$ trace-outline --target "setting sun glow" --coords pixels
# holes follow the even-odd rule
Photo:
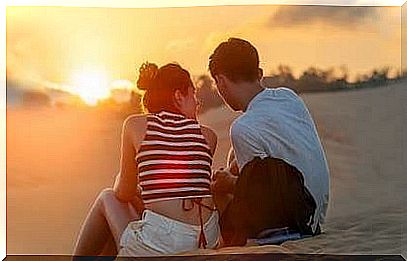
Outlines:
[[[109,97],[110,92],[108,78],[106,74],[103,70],[82,70],[74,73],[73,78],[73,87],[72,92],[79,95],[87,104],[92,105],[96,105],[99,100]]]

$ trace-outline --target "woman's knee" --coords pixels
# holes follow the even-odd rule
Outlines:
[[[106,202],[110,202],[114,200],[114,201],[117,200],[114,192],[112,188],[104,188],[99,194],[97,198],[97,202],[100,204],[105,204]]]
[[[101,196],[105,197],[109,197],[114,196],[115,193],[113,189],[111,188],[104,188],[100,193]]]

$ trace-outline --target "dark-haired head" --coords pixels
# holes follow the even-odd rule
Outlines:
[[[151,113],[157,113],[161,111],[166,111],[174,113],[182,114],[187,117],[192,118],[196,118],[196,110],[197,104],[195,94],[195,90],[189,72],[176,63],[170,63],[159,68],[156,64],[146,62],[139,68],[139,77],[137,81],[137,86],[140,90],[144,90],[143,103],[145,109]]]
[[[260,83],[263,73],[259,66],[259,56],[257,50],[252,44],[245,40],[236,38],[229,38],[228,41],[220,43],[209,59],[209,68],[211,75],[214,79],[218,90],[226,103],[233,109],[237,111],[245,110],[252,97],[262,90],[262,87]]]
[[[225,76],[230,80],[234,82],[242,82],[240,81],[252,82],[258,80],[260,76],[259,75],[259,56],[255,47],[249,42],[245,40],[237,38],[229,38],[228,41],[220,43],[209,59],[209,69],[212,77],[216,80],[215,76],[221,74]]]

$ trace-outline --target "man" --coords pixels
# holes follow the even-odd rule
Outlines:
[[[325,155],[312,118],[301,98],[288,88],[263,88],[260,82],[263,74],[259,66],[259,55],[254,46],[242,39],[231,38],[226,42],[222,42],[210,57],[209,70],[224,101],[234,110],[244,112],[231,125],[231,139],[239,174],[234,176],[229,169],[215,171],[212,187],[217,199],[228,193],[233,194],[233,198],[222,213],[221,224],[222,233],[226,245],[245,245],[247,238],[258,238],[260,233],[267,229],[280,228],[285,227],[302,235],[315,235],[320,233],[320,225],[324,222],[329,196],[329,172]]]

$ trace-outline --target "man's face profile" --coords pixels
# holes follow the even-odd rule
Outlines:
[[[238,111],[239,109],[237,105],[236,107],[236,102],[233,96],[233,91],[232,82],[225,76],[221,74],[215,76],[215,82],[219,93],[227,105],[229,105],[233,110]]]

